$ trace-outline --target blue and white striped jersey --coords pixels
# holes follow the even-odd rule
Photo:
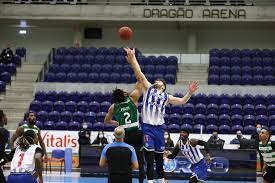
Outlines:
[[[192,164],[195,164],[201,161],[204,157],[201,152],[198,146],[195,147],[191,146],[189,139],[188,139],[186,143],[184,144],[181,139],[179,142],[179,145],[180,149],[182,152],[183,156],[187,158]]]

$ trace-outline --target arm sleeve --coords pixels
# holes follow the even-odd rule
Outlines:
[[[131,152],[131,161],[132,163],[137,162],[137,156],[135,151],[133,147],[130,148]]]
[[[5,154],[5,155],[2,162],[1,161],[0,165],[4,165],[6,163],[10,162],[12,159],[14,155],[16,148],[12,150],[9,154]]]
[[[173,150],[172,154],[168,155],[167,158],[170,159],[174,159],[176,157],[180,150],[178,143]]]
[[[203,146],[204,146],[204,148],[207,154],[208,152],[209,154],[209,150],[207,142],[200,140],[198,140],[197,143],[198,145]]]

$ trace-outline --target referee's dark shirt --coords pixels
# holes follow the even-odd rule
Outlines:
[[[6,128],[0,127],[0,159],[2,159],[4,157],[5,153],[5,149],[6,145],[8,142],[9,137],[9,133],[8,130],[4,129]]]
[[[107,159],[109,175],[109,183],[128,183],[132,182],[132,171],[131,167],[132,163],[137,162],[137,157],[135,151],[133,147],[123,142],[114,142],[105,146],[102,152],[101,157]]]

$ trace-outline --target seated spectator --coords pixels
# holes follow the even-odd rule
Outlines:
[[[98,146],[102,147],[108,144],[107,138],[105,137],[104,136],[104,132],[103,131],[99,131],[98,134],[97,138],[93,141],[92,146]]]
[[[255,140],[256,145],[258,146],[259,142],[259,135],[261,131],[262,127],[261,124],[256,124],[256,130],[251,136],[251,140]]]
[[[4,49],[3,50],[0,56],[0,59],[2,63],[7,64],[11,63],[12,62],[13,52],[10,48],[10,47],[8,44],[7,47]]]
[[[236,138],[232,139],[230,143],[231,144],[240,144],[240,140],[245,139],[243,136],[242,132],[241,131],[237,131],[236,134],[237,135]]]
[[[174,146],[173,140],[171,139],[170,134],[168,131],[165,131],[164,135],[165,143],[165,148],[168,149],[166,148],[170,149],[168,148],[173,148]]]
[[[216,132],[213,132],[211,137],[210,138],[207,143],[210,150],[211,149],[217,149],[222,150],[225,142],[224,140],[219,138],[218,136],[218,132],[214,131]]]

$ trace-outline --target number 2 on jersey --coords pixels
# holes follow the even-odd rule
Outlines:
[[[24,153],[22,153],[18,156],[20,157],[18,164],[18,166],[19,168],[22,164],[22,162],[24,158]]]
[[[130,118],[129,120],[130,116],[130,113],[128,112],[126,112],[123,114],[125,118],[125,124],[130,124],[131,122]]]

